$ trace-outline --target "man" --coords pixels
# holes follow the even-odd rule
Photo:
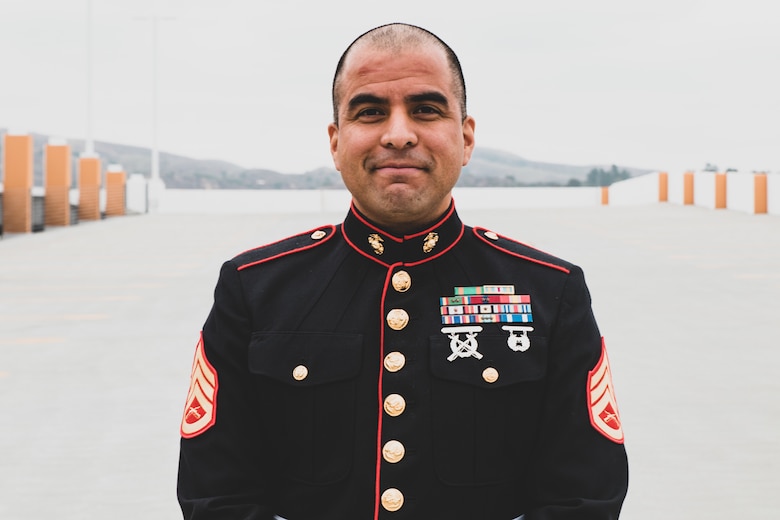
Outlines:
[[[339,62],[333,85],[334,121],[328,128],[333,160],[354,200],[343,224],[326,226],[241,254],[223,265],[212,308],[197,346],[190,390],[183,419],[178,495],[186,519],[312,520],[425,519],[532,520],[617,518],[627,487],[627,463],[606,353],[591,311],[589,295],[580,268],[481,228],[465,227],[455,212],[451,191],[474,146],[474,120],[466,113],[465,88],[457,56],[433,34],[413,26],[394,24],[373,29],[353,42]]]

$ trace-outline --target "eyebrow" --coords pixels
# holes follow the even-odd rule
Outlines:
[[[387,98],[382,98],[378,96],[370,94],[357,94],[349,100],[348,105],[350,111],[354,110],[358,107],[365,104],[381,105],[385,105],[389,102]]]
[[[449,103],[447,97],[438,91],[428,91],[409,95],[404,98],[406,103],[419,103],[430,102],[439,104],[445,107],[449,107]],[[348,103],[348,109],[351,111],[362,105],[368,104],[377,105],[385,105],[389,104],[389,99],[371,94],[365,93],[360,93],[351,98]]]
[[[447,97],[441,93],[437,91],[429,91],[416,94],[410,95],[405,98],[406,103],[414,103],[431,102],[439,104],[443,106],[448,107],[449,105]]]

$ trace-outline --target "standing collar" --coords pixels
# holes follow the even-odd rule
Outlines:
[[[364,256],[386,266],[397,264],[412,265],[423,263],[440,256],[451,249],[463,236],[464,226],[458,216],[452,201],[447,211],[435,223],[420,231],[406,235],[398,236],[386,231],[370,221],[356,209],[353,203],[342,227],[344,237],[351,247]]]

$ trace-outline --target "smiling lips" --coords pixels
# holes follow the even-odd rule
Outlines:
[[[408,175],[420,172],[426,172],[430,170],[430,166],[429,162],[421,158],[412,157],[389,158],[379,158],[369,159],[366,164],[368,172],[404,175]]]
[[[392,164],[390,165],[381,165],[373,169],[374,172],[379,173],[384,173],[396,175],[405,175],[414,174],[422,171],[426,169],[418,166],[410,165]]]

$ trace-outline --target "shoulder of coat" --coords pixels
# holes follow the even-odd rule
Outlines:
[[[473,232],[479,243],[492,248],[509,256],[557,270],[568,274],[574,265],[562,259],[529,245],[501,235],[488,229],[481,227],[474,227]]]
[[[295,254],[315,248],[331,240],[336,235],[337,225],[326,225],[320,227],[242,252],[232,259],[239,271],[283,257]]]

